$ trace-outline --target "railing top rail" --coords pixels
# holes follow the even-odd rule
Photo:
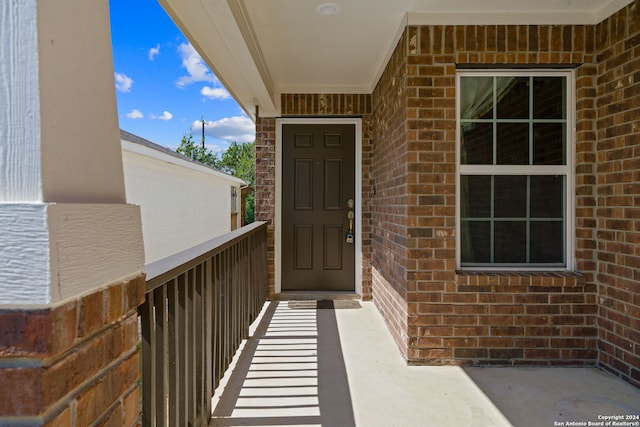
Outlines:
[[[231,246],[246,237],[257,232],[262,229],[267,227],[267,222],[262,221],[258,221],[241,228],[217,237],[201,244],[190,248],[154,262],[145,266],[146,280],[146,293],[151,291],[184,272],[199,264],[204,260],[213,256]]]

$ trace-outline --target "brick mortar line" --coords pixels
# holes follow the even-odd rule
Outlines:
[[[125,361],[139,351],[136,345],[135,347],[123,353],[116,359],[94,374],[89,378],[77,386],[70,392],[51,405],[44,413],[37,417],[27,417],[27,418],[40,421],[44,423],[50,422],[67,408],[71,402],[75,401],[80,395],[89,389],[101,378],[105,377],[110,371],[115,369]],[[122,396],[129,394],[123,392],[114,403],[119,402]],[[129,388],[137,387],[136,383]]]
[[[609,333],[617,337],[619,337],[634,343],[631,338],[623,334],[615,332],[613,329],[607,329],[599,325],[599,329],[606,333]],[[628,329],[632,331],[634,330],[632,326],[628,326],[620,323],[607,317],[602,320],[610,322],[615,326],[619,326]],[[602,340],[619,347],[617,344],[615,344],[610,340],[606,338],[601,338]],[[601,316],[597,316],[597,320],[601,320]],[[633,352],[633,350],[625,350],[629,351]]]
[[[46,356],[42,357],[36,356],[12,357],[0,357],[0,369],[15,368],[50,368],[74,352],[80,347],[99,337],[109,330],[119,326],[124,327],[124,321],[130,318],[135,313],[137,316],[137,310],[131,310],[123,315],[118,321],[103,326],[87,335],[76,339],[72,345],[65,351],[54,356]]]
[[[109,407],[105,409],[105,411],[92,422],[92,426],[102,425],[101,423],[106,420],[118,405],[124,405],[124,398],[134,391],[138,387],[135,383],[119,395],[118,399],[113,402]]]

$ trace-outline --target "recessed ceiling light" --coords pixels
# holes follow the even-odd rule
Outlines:
[[[324,3],[317,5],[315,8],[316,13],[320,14],[321,15],[334,15],[338,14],[341,10],[341,7],[337,4],[333,3]]]

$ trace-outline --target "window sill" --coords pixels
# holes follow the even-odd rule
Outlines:
[[[586,284],[584,275],[578,272],[558,271],[480,271],[456,270],[456,283],[458,292],[496,292],[508,290],[513,291],[518,290],[527,292],[570,292],[585,291]]]

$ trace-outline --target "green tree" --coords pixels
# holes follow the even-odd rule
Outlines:
[[[231,174],[244,180],[250,185],[254,185],[255,175],[255,152],[254,143],[247,143],[239,144],[236,142],[232,142],[228,148],[223,154],[219,162],[219,166],[220,170]]]
[[[199,144],[196,144],[191,134],[188,135],[184,134],[179,147],[175,150],[179,153],[182,154],[191,159],[197,161],[215,168],[220,168],[219,161],[215,153]]]
[[[233,175],[245,181],[251,188],[255,188],[255,142],[239,144],[233,141],[228,148],[223,154],[218,164],[218,168],[223,171]],[[248,224],[254,221],[255,198],[253,193],[246,197],[245,212],[245,223]]]

